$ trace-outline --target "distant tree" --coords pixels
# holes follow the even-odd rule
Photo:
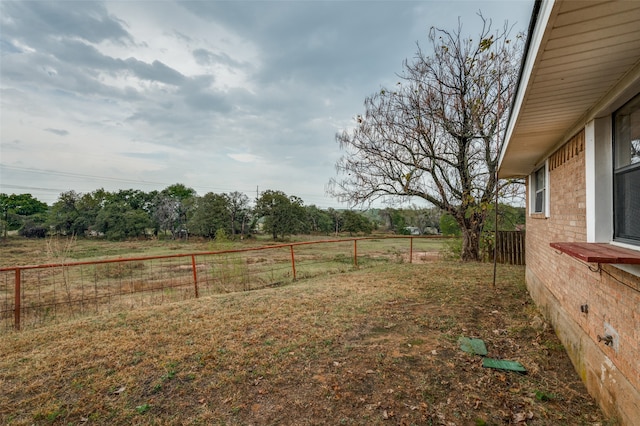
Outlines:
[[[91,231],[95,226],[97,216],[106,203],[109,193],[101,188],[90,193],[82,194],[76,204],[77,216],[74,226],[76,227],[78,231],[83,230],[80,232],[76,232],[76,235],[82,235],[82,232]]]
[[[525,208],[513,206],[506,204],[500,203],[498,207],[498,230],[510,231],[525,226]],[[485,225],[485,232],[493,232],[495,229],[495,205],[491,205],[488,210],[487,219]]]
[[[370,221],[372,225],[374,230],[378,229],[381,225],[385,227],[384,219],[383,219],[381,214],[381,210],[376,208],[365,209],[359,212],[364,216]]]
[[[342,226],[341,230],[345,232],[349,232],[350,235],[361,233],[370,234],[373,228],[371,221],[363,215],[357,212],[350,210],[346,210],[342,212]]]
[[[33,216],[31,215],[46,213],[48,209],[48,205],[45,203],[38,200],[30,194],[13,194],[9,196],[5,194],[0,194],[0,202],[10,210],[20,216]]]
[[[305,207],[307,219],[309,227],[309,231],[313,233],[321,233],[326,235],[330,234],[333,230],[333,221],[330,213],[321,209],[314,205],[310,205]]]
[[[440,218],[442,215],[442,210],[436,207],[427,208],[422,210],[421,220],[424,220],[424,225],[423,232],[426,232],[427,228],[431,228],[438,231],[440,230]]]
[[[342,226],[342,217],[341,212],[332,208],[328,208],[327,212],[331,219],[332,223],[332,230],[331,232],[335,233],[336,236],[340,230]]]
[[[305,226],[306,212],[303,206],[303,201],[299,198],[295,196],[288,196],[283,192],[279,191],[267,190],[260,195],[256,202],[255,210],[257,217],[262,218],[264,230],[272,235],[274,240],[278,238],[278,234],[283,238],[287,235],[296,234],[302,231]]]
[[[90,193],[82,194],[71,191],[61,193],[58,199],[53,205],[48,216],[48,225],[53,228],[55,232],[65,235],[75,235],[82,236],[89,230],[95,227],[97,215],[104,206],[110,194],[103,189],[98,189]]]
[[[196,191],[179,183],[167,187],[160,192],[153,195],[151,199],[151,217],[154,222],[156,231],[170,232],[173,238],[183,233],[187,228],[188,217],[196,195]]]
[[[246,194],[235,191],[227,194],[227,196],[229,203],[229,211],[231,223],[231,227],[232,235],[240,234],[244,236],[247,230],[247,226],[251,218],[251,209],[249,203],[249,198]]]
[[[405,228],[409,227],[413,227],[417,228],[421,234],[426,232],[430,228],[435,230],[440,228],[440,221],[441,211],[436,207],[427,208],[419,207],[414,204],[408,208],[396,209],[387,209],[391,212],[389,217],[393,218],[393,222],[396,226],[394,228],[396,232],[409,234],[409,231]]]
[[[108,239],[115,240],[121,240],[129,238],[133,238],[147,235],[147,229],[152,228],[152,222],[147,212],[140,208],[134,209],[127,203],[115,201],[107,202],[97,215],[95,226],[98,231],[103,233]]]
[[[145,212],[150,215],[153,203],[153,195],[137,189],[126,189],[111,193],[106,193],[106,202],[109,204],[117,204],[121,206],[126,206],[133,210],[140,210]]]
[[[57,201],[52,206],[49,218],[49,224],[53,227],[56,232],[65,235],[83,235],[90,225],[81,219],[80,207],[79,203],[82,195],[72,190],[60,194]]]
[[[365,113],[356,117],[354,129],[341,132],[335,136],[345,154],[336,164],[337,171],[345,177],[330,181],[330,192],[339,199],[357,205],[382,197],[401,199],[421,198],[453,216],[463,233],[461,260],[480,260],[479,243],[488,207],[496,195],[498,158],[503,142],[500,136],[505,126],[520,67],[522,37],[510,38],[507,24],[500,30],[492,33],[491,22],[481,17],[483,26],[476,38],[463,35],[461,25],[454,31],[432,28],[429,34],[429,55],[419,47],[413,59],[405,62],[400,82],[392,89],[385,88],[365,100]]]
[[[407,225],[404,212],[401,210],[395,209],[391,209],[390,216],[391,216],[392,230],[399,234],[408,234],[409,232],[405,229]]]
[[[18,229],[20,235],[25,235],[21,232],[25,227],[30,228],[41,227],[46,234],[46,229],[43,225],[46,220],[48,209],[47,204],[40,201],[35,198],[30,194],[0,194],[0,214],[2,235],[6,238],[8,231]]]
[[[184,228],[183,223],[183,206],[181,200],[178,199],[166,194],[158,193],[153,201],[153,209],[152,218],[157,230],[165,233],[170,232],[173,239]]]
[[[35,198],[30,194],[14,194],[8,195],[4,193],[0,195],[0,217],[2,218],[5,237],[8,230],[16,230],[20,228],[28,221],[42,224],[46,219],[46,215],[49,208],[47,204],[40,201]]]
[[[96,231],[102,232],[108,239],[119,240],[138,237],[147,235],[147,230],[153,227],[153,223],[150,214],[152,207],[152,200],[153,194],[146,193],[140,190],[129,189],[113,192],[104,192],[99,195],[104,199],[101,201],[102,206],[96,216],[94,226]]]
[[[153,203],[153,212],[152,216],[156,222],[165,232],[169,230],[174,238],[178,235],[182,235],[188,228],[187,224],[194,207],[195,200],[197,195],[196,190],[181,183],[177,183],[167,187],[161,191],[156,196]]]
[[[167,195],[182,201],[195,197],[197,195],[196,191],[192,188],[190,188],[181,183],[177,183],[169,186],[160,192],[165,195]]]
[[[231,235],[231,218],[229,198],[226,194],[217,194],[210,192],[201,197],[197,197],[194,205],[193,214],[188,223],[189,233],[208,238],[214,238],[219,231],[224,232],[225,235]]]
[[[454,217],[450,214],[443,214],[440,218],[440,229],[442,234],[446,236],[460,236],[461,233],[459,225]]]

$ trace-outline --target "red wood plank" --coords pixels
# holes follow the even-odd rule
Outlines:
[[[550,246],[564,253],[589,263],[602,263],[625,264],[640,264],[640,251],[620,247],[606,243],[565,242],[551,242]]]

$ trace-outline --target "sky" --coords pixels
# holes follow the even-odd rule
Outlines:
[[[366,97],[397,82],[404,60],[413,58],[419,45],[428,49],[428,31],[432,26],[453,31],[461,20],[464,32],[474,36],[480,28],[479,10],[498,30],[507,20],[515,33],[527,31],[534,0],[482,1],[172,1],[0,1],[0,193],[29,194],[52,205],[63,191],[86,193],[101,188],[110,191],[133,188],[148,192],[180,182],[200,194],[241,191],[254,200],[258,191],[277,190],[300,197],[307,206],[345,208],[325,192],[330,179],[336,177],[335,164],[342,154],[335,138],[336,133],[352,127]]]

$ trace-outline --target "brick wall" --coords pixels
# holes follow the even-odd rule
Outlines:
[[[550,203],[549,215],[527,215],[526,261],[527,269],[527,285],[532,296],[548,320],[552,323],[589,391],[599,400],[604,411],[619,418],[622,424],[630,424],[640,417],[640,278],[610,265],[603,265],[599,272],[596,265],[588,265],[565,254],[558,253],[549,246],[549,242],[586,242],[586,197],[585,172],[584,132],[580,132],[549,158],[548,194]],[[598,341],[597,337],[612,333],[615,337],[615,346],[609,347]],[[580,311],[583,304],[588,306],[588,313]]]

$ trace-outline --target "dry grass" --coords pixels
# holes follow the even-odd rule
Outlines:
[[[301,241],[321,244],[289,245],[257,245],[261,240],[169,242],[148,241],[110,242],[89,239],[53,238],[45,240],[11,239],[2,241],[14,256],[8,256],[16,266],[26,261],[17,254],[32,253],[26,260],[47,264],[56,263],[61,265],[41,268],[25,269],[20,272],[22,309],[19,321],[21,329],[45,326],[85,316],[183,300],[195,296],[257,289],[290,283],[295,276],[299,279],[346,272],[354,267],[354,253],[358,252],[358,267],[363,268],[389,262],[409,262],[410,243],[415,247],[413,261],[424,262],[426,252],[436,257],[444,240],[416,239],[413,243],[407,239],[375,239],[359,241],[357,251],[353,240],[325,243],[318,239]],[[14,306],[15,270],[0,272],[0,334],[14,328]],[[217,251],[243,249],[249,251],[195,256],[195,272],[190,256],[143,260],[134,256],[154,254],[180,247],[182,254],[204,251],[205,246],[208,251]],[[116,263],[74,265],[73,260],[94,261],[107,253],[122,253],[127,258],[116,258]],[[295,270],[292,266],[292,251],[295,251]],[[194,271],[197,276],[197,285],[194,285]]]
[[[522,267],[499,267],[498,290],[491,290],[491,265],[440,262],[421,264],[388,264],[346,274],[298,281],[284,287],[210,297],[91,318],[3,336],[0,346],[0,424],[195,424],[264,425],[346,424],[453,425],[514,424],[523,419],[529,425],[570,424],[602,424],[607,422],[583,388],[553,330],[530,325],[537,313],[524,289]],[[529,371],[527,375],[483,369],[479,358],[460,351],[456,340],[462,335],[485,339],[491,357],[521,361]]]

